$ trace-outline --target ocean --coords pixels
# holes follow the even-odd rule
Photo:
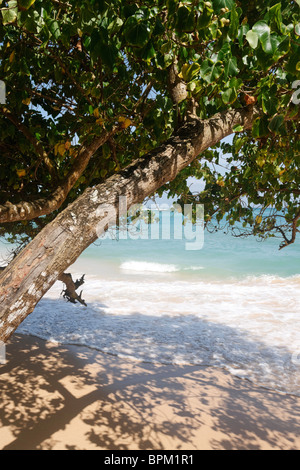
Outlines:
[[[175,234],[174,223],[176,216],[171,215],[171,230],[168,234],[168,217],[153,225],[152,239],[145,227],[141,233],[134,230],[119,240],[114,232],[90,246],[68,270],[76,277],[85,274],[85,284],[81,287],[88,307],[67,303],[61,296],[62,284],[58,281],[39,303],[34,311],[19,327],[17,332],[34,335],[44,339],[64,344],[84,345],[106,353],[136,361],[170,364],[193,364],[223,368],[236,376],[247,379],[262,387],[281,392],[300,396],[300,239],[293,245],[278,251],[280,240],[273,238],[260,243],[255,237],[237,238],[223,231],[199,234],[199,243],[192,248],[193,242]]]

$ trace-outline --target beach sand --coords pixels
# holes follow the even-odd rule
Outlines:
[[[15,334],[7,345],[7,363],[0,366],[0,388],[1,394],[0,417],[0,450],[31,450],[63,450],[67,449],[88,450],[98,449],[109,450],[180,450],[271,449],[300,450],[300,398],[281,394],[258,387],[246,380],[236,378],[224,370],[210,367],[151,364],[132,361],[101,353],[86,347],[59,345],[30,336]]]

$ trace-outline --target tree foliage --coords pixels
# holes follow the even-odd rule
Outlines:
[[[224,220],[230,227],[239,223],[239,234],[253,233],[261,237],[281,235],[283,247],[294,241],[300,220],[300,180],[299,107],[294,84],[300,77],[300,1],[254,0],[168,1],[74,0],[11,0],[0,4],[2,19],[0,26],[0,79],[5,82],[7,92],[6,103],[0,106],[0,204],[24,204],[23,216],[13,222],[6,219],[0,229],[10,240],[28,240],[87,188],[101,182],[158,146],[163,141],[193,113],[204,120],[225,109],[255,106],[259,109],[252,131],[237,125],[232,143],[221,143],[205,152],[160,191],[167,190],[182,203],[196,201],[204,203],[208,227]],[[59,188],[62,194],[59,206],[31,220],[25,204],[51,198]],[[170,89],[169,70],[176,63],[179,81],[184,84],[187,92],[176,104]],[[205,191],[193,195],[186,182],[190,175],[206,182]]]

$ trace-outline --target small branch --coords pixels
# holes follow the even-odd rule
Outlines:
[[[6,7],[0,8],[0,11],[5,11],[9,10],[16,9],[16,5],[10,7]]]
[[[58,0],[52,0],[53,3],[56,4],[60,7],[67,7],[72,8],[72,5],[67,2],[62,2]]]
[[[69,110],[70,112],[75,113],[75,108],[65,102],[62,101],[45,95],[35,90],[32,90],[28,88],[26,88],[26,91],[30,92],[29,93],[39,97],[56,104],[60,106],[61,109],[65,108]]]
[[[133,112],[135,112],[137,108],[138,108],[140,104],[144,102],[144,101],[148,96],[153,86],[153,82],[151,80],[145,89],[141,96],[135,104],[133,110]]]
[[[297,232],[299,232],[299,230],[297,228],[297,224],[300,217],[300,208],[298,212],[292,221],[292,235],[290,239],[288,239],[284,232],[282,228],[277,226],[275,228],[280,232],[284,239],[284,242],[282,242],[279,248],[279,251],[289,245],[294,243],[296,238]]]
[[[94,106],[94,104],[90,97],[86,94],[86,92],[81,86],[75,79],[73,74],[69,71],[67,65],[65,64],[64,63],[59,56],[52,55],[60,64],[63,69],[64,69],[66,74],[76,87],[84,98],[93,106]]]
[[[69,302],[74,303],[74,304],[78,302],[86,307],[87,305],[84,299],[82,299],[82,290],[79,295],[78,295],[76,291],[80,286],[84,284],[84,280],[85,274],[79,279],[78,279],[74,282],[71,274],[69,273],[62,273],[58,279],[59,280],[64,283],[66,287],[62,292],[63,298],[67,300]],[[7,266],[1,267],[0,265],[0,273],[5,270]]]
[[[58,279],[59,280],[65,284],[66,288],[62,292],[63,296],[67,301],[75,304],[77,302],[81,303],[82,305],[87,306],[86,302],[82,299],[82,290],[79,295],[78,295],[76,291],[83,283],[84,285],[84,275],[79,279],[74,282],[70,273],[62,273]]]
[[[4,114],[16,127],[19,131],[23,133],[27,140],[32,144],[34,148],[46,165],[49,171],[52,176],[56,177],[56,174],[55,169],[52,164],[47,154],[43,148],[42,144],[38,141],[30,131],[23,123],[19,121],[17,117],[13,115],[10,111],[6,110]]]

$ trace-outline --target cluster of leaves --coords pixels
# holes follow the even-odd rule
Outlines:
[[[210,19],[204,30],[198,28],[197,37],[208,44],[204,54],[198,48],[200,57],[197,61],[189,62],[182,67],[181,75],[187,83],[191,94],[199,105],[199,115],[204,119],[231,106],[232,108],[256,104],[262,112],[255,122],[251,132],[244,132],[242,126],[237,126],[232,143],[221,144],[201,155],[200,159],[182,172],[176,179],[160,190],[169,190],[172,197],[179,195],[179,204],[193,201],[204,203],[207,227],[213,230],[222,223],[234,227],[236,235],[254,234],[261,238],[278,235],[284,239],[281,246],[285,246],[295,239],[291,234],[300,224],[299,218],[300,194],[299,165],[299,104],[293,103],[294,85],[300,77],[299,3],[295,2],[212,2],[211,8],[206,2],[206,11],[210,10]],[[199,194],[192,194],[186,181],[191,175],[206,182],[205,190]]]
[[[0,204],[9,201],[13,203],[49,196],[70,170],[81,147],[86,146],[104,130],[110,131],[117,122],[120,131],[99,149],[92,159],[86,171],[76,183],[63,207],[78,196],[87,186],[101,182],[167,137],[172,131],[172,101],[153,87],[152,98],[147,95],[142,99],[145,89],[151,81],[155,84],[152,74],[150,38],[153,44],[164,29],[159,19],[157,3],[150,9],[147,5],[127,5],[122,2],[85,1],[57,2],[36,0],[26,4],[14,1],[2,2],[0,31],[1,53],[0,76],[6,83],[7,99],[0,115],[0,179],[1,185]],[[30,236],[35,235],[36,222],[25,222],[4,225],[1,234],[7,232],[18,235],[25,231]],[[41,224],[49,222],[49,216],[40,220]]]
[[[206,209],[205,219],[208,230],[215,230],[219,226],[231,228],[235,236],[247,236],[253,234],[262,239],[277,236],[284,239],[279,247],[283,247],[294,241],[292,233],[294,228],[299,227],[300,212],[299,207],[300,185],[300,150],[299,127],[293,123],[289,123],[290,131],[289,135],[276,135],[259,142],[246,132],[240,135],[236,134],[231,143],[221,143],[217,148],[207,151],[204,156],[205,161],[195,162],[186,172],[181,181],[182,188],[181,205],[188,203],[199,203],[204,204]],[[201,193],[193,194],[186,183],[186,178],[194,173],[206,183],[205,188]],[[220,149],[225,156],[220,159]]]
[[[230,224],[238,220],[238,193],[249,196],[249,203],[275,206],[280,210],[287,204],[282,186],[297,188],[298,161],[292,157],[290,167],[285,166],[284,150],[290,145],[291,153],[297,144],[297,124],[287,125],[287,118],[298,112],[298,107],[292,103],[293,83],[300,78],[299,1],[235,1],[231,0],[191,1],[162,0],[124,2],[120,0],[107,1],[103,0],[12,0],[1,2],[0,45],[0,79],[6,83],[7,99],[0,113],[0,204],[8,200],[13,203],[48,196],[71,169],[80,148],[87,145],[105,130],[110,131],[118,123],[118,131],[96,152],[85,171],[70,192],[63,208],[88,186],[101,182],[156,146],[172,134],[177,122],[176,112],[168,88],[168,68],[176,59],[180,77],[186,84],[189,96],[179,104],[181,117],[187,112],[191,100],[197,102],[197,116],[204,119],[229,108],[239,108],[256,101],[263,113],[256,121],[252,132],[244,132],[242,128],[234,129],[238,136],[226,150],[237,161],[222,178],[214,168],[221,149],[209,150],[165,188],[183,199],[190,195],[186,182],[188,175],[205,179],[207,186],[201,198],[205,203],[208,218],[217,210],[223,216],[227,212]],[[23,233],[30,237],[53,217],[56,213],[33,222],[5,224],[0,233],[8,232],[12,238]],[[298,193],[290,192],[288,217],[293,218],[297,209]],[[262,187],[254,184],[260,177],[268,187],[266,200],[261,198]],[[282,147],[273,163],[261,158],[266,149],[268,157]]]

